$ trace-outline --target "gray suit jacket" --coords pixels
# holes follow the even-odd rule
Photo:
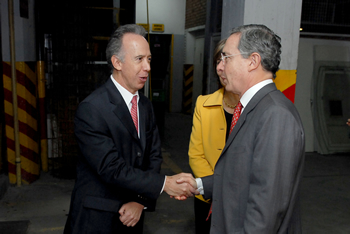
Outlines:
[[[301,233],[298,196],[304,161],[304,130],[298,112],[294,106],[281,92],[277,90],[275,84],[268,84],[255,94],[244,110],[230,136],[215,167],[214,175],[202,178],[206,198],[213,198],[213,207],[211,233],[257,233],[261,234],[286,233]]]

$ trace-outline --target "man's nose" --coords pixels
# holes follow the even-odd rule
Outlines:
[[[143,68],[144,70],[149,72],[151,70],[150,61],[146,60],[143,62]]]
[[[224,65],[222,60],[220,60],[219,65],[218,63],[217,68],[218,72],[219,70],[223,71],[224,69]]]

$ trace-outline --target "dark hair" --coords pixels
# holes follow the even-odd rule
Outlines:
[[[128,33],[136,34],[144,37],[146,34],[146,30],[141,26],[134,24],[128,24],[118,27],[117,29],[112,35],[108,43],[106,50],[106,56],[107,62],[111,69],[113,70],[113,66],[111,60],[111,59],[113,55],[117,56],[123,63],[124,59],[124,52],[122,48],[122,40],[124,35]]]
[[[220,61],[221,60],[221,56],[222,50],[225,45],[226,41],[226,39],[223,39],[219,41],[214,50],[213,59],[213,66],[215,70],[216,68],[216,67]]]
[[[221,88],[222,86],[221,82],[220,81],[219,75],[217,73],[217,66],[221,60],[221,55],[224,45],[225,47],[226,39],[223,39],[219,41],[214,50],[213,59],[213,65],[215,73],[217,77],[218,87]]]
[[[276,73],[279,69],[279,66],[281,58],[281,38],[277,35],[270,29],[264,25],[250,24],[252,25],[245,25],[232,29],[231,34],[240,33],[240,39],[238,49],[242,53],[243,58],[248,58],[251,54],[255,52],[260,54],[262,67],[267,71],[272,72],[274,78],[276,77]]]

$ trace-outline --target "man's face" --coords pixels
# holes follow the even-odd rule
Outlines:
[[[217,74],[219,77],[219,78],[221,85],[225,87],[227,84],[226,80],[227,82],[227,80],[223,72],[224,72],[223,69],[225,67],[221,66],[220,67],[221,60],[219,60],[217,61],[216,70]]]
[[[234,55],[226,58],[224,63],[220,62],[217,69],[223,69],[221,80],[222,78],[222,83],[226,84],[225,87],[226,90],[237,94],[241,96],[246,90],[244,90],[245,86],[247,73],[246,72],[246,68],[249,61],[248,59],[244,59],[237,48],[239,43],[240,35],[236,33],[230,36],[227,40],[225,45],[223,49],[223,53],[225,56]]]
[[[124,62],[119,62],[120,66],[116,69],[119,70],[121,75],[121,79],[118,79],[118,82],[131,93],[134,93],[140,89],[142,89],[147,80],[148,74],[150,70],[151,55],[148,43],[145,38],[136,34],[128,33],[123,36],[123,44],[122,48],[124,55]]]

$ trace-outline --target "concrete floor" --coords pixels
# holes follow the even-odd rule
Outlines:
[[[304,176],[302,183],[301,193],[302,211],[303,233],[318,234],[335,234],[350,233],[350,154],[322,156],[315,153],[307,153]],[[47,233],[51,234],[62,233],[68,211],[71,191],[74,184],[74,180],[61,179],[54,177],[49,173],[42,173],[40,179],[32,184],[19,187],[10,186],[4,196],[0,201],[0,223],[4,221],[12,221],[29,220],[30,224],[26,233],[31,234]],[[158,200],[156,212],[146,213],[144,234],[190,234],[194,232],[193,198],[186,201],[177,201],[169,198],[166,194],[162,194]],[[162,146],[164,150],[163,154],[164,160],[161,173],[169,175],[183,171],[190,172],[187,154],[189,137],[191,129],[191,116],[171,113],[165,115],[165,132]]]

